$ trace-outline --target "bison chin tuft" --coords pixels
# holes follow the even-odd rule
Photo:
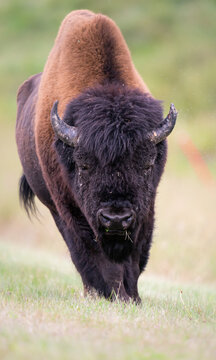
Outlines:
[[[131,253],[133,248],[133,244],[132,240],[126,232],[122,235],[110,235],[112,234],[107,235],[103,235],[100,242],[103,250],[107,257],[111,260],[115,262],[120,263],[127,259],[128,257]]]

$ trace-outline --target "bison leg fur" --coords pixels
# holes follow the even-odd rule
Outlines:
[[[95,248],[90,252],[88,247],[86,245],[86,241],[77,238],[72,229],[68,230],[65,225],[57,214],[53,212],[51,212],[56,224],[64,239],[69,249],[72,260],[81,276],[84,288],[84,295],[88,294],[92,295],[96,292],[99,296],[103,296],[108,299],[113,300],[119,298],[126,302],[130,301],[130,297],[127,293],[124,286],[124,270],[123,265],[113,263],[107,259],[103,253],[97,249],[95,254]],[[97,244],[93,245],[97,248]]]

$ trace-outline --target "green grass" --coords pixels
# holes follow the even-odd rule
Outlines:
[[[82,289],[78,275],[66,259],[53,256],[45,252],[28,250],[20,250],[18,246],[0,242],[0,355],[1,359],[28,359],[31,352],[31,359],[95,359],[189,359],[214,359],[216,348],[215,334],[216,306],[216,293],[213,287],[201,285],[188,285],[173,282],[160,278],[143,275],[139,284],[140,291],[143,302],[142,307],[131,304],[126,305],[118,301],[111,303],[101,298],[83,298]]]

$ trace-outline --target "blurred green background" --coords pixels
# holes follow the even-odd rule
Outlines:
[[[155,97],[164,101],[164,108],[166,113],[170,103],[174,103],[179,112],[178,124],[169,139],[169,152],[167,166],[158,194],[156,214],[156,228],[152,253],[147,271],[173,278],[207,282],[214,282],[216,274],[215,258],[216,254],[215,240],[216,236],[216,187],[202,180],[195,171],[194,167],[182,151],[180,144],[185,136],[189,137],[200,153],[213,177],[216,178],[215,146],[216,122],[216,0],[210,0],[132,0],[88,0],[0,0],[0,138],[1,163],[0,210],[0,240],[27,246],[38,247],[65,255],[66,249],[46,209],[38,205],[42,215],[39,223],[36,219],[32,224],[18,205],[18,181],[22,171],[17,154],[14,134],[16,114],[16,94],[18,86],[29,76],[43,70],[48,54],[52,46],[60,24],[67,13],[75,9],[87,8],[96,12],[101,12],[111,17],[119,26],[129,46],[135,65]]]

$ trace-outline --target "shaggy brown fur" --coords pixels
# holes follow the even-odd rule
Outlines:
[[[56,198],[56,193],[59,192],[57,180],[54,185],[52,181],[53,177],[59,178],[60,171],[56,157],[52,150],[53,132],[51,127],[50,116],[51,109],[55,100],[59,99],[59,114],[62,116],[68,103],[85,89],[104,82],[106,80],[118,80],[124,85],[140,89],[144,92],[150,92],[137,72],[132,62],[129,50],[123,37],[119,29],[111,19],[103,15],[94,13],[86,10],[81,10],[72,12],[66,16],[62,23],[53,48],[50,53],[42,75],[39,89],[35,123],[36,145],[36,149],[43,175],[47,183],[52,198],[60,212],[61,203]],[[59,182],[62,186],[61,180]]]

